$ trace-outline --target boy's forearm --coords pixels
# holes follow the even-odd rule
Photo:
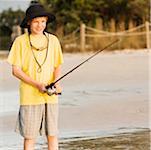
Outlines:
[[[54,74],[55,82],[61,75],[61,66],[60,66],[54,69]],[[58,82],[55,84],[58,85],[60,83]]]

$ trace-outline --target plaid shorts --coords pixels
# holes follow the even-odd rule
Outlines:
[[[18,117],[16,125],[15,131],[19,133],[25,138],[31,139],[35,138],[39,135],[56,136],[58,133],[58,104],[43,104],[39,105],[25,105],[20,106]]]

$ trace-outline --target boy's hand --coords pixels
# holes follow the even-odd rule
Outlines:
[[[46,92],[46,89],[44,84],[42,83],[37,83],[36,87],[37,87],[40,92],[42,93]]]
[[[46,91],[45,92],[50,96],[55,94],[56,95],[61,95],[62,89],[60,85],[61,84],[56,84],[54,85],[53,83],[45,87]]]
[[[60,84],[56,84],[55,86],[56,90],[56,94],[57,93],[61,94],[62,92],[62,86],[61,88]]]

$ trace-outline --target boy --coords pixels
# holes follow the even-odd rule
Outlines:
[[[54,81],[58,79],[61,73],[61,65],[63,62],[63,58],[61,48],[57,37],[49,33],[45,32],[46,26],[49,23],[55,20],[55,16],[47,12],[41,4],[32,4],[26,11],[26,15],[21,24],[21,28],[27,28],[28,32],[16,38],[12,46],[8,57],[8,61],[12,66],[12,72],[14,76],[20,79],[20,107],[16,127],[16,131],[20,133],[24,138],[24,150],[33,150],[36,137],[40,134],[40,135],[44,134],[47,136],[48,146],[48,150],[58,150],[58,141],[57,137],[58,131],[57,127],[58,119],[58,96],[55,94],[49,96],[46,91],[46,86]],[[61,93],[61,88],[59,83],[55,83],[56,92]]]

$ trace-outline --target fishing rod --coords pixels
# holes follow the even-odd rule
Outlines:
[[[85,60],[76,66],[74,68],[70,70],[65,74],[55,81],[45,87],[46,89],[46,93],[51,96],[51,95],[56,94],[62,95],[60,94],[62,93],[57,93],[55,89],[55,84],[61,80],[69,74],[75,70],[88,61],[101,52],[106,49],[110,47],[116,43],[119,42],[119,39],[118,39],[114,41],[109,44],[103,48],[104,49],[99,50],[91,56],[89,57]]]

